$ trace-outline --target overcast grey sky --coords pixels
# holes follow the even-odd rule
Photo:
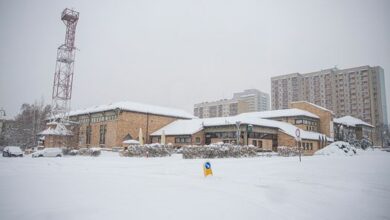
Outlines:
[[[388,92],[390,83],[390,1],[382,0],[351,1],[333,0],[320,1],[310,0],[303,1],[207,0],[175,0],[153,1],[145,0],[111,1],[61,1],[45,0],[39,1],[0,0],[0,108],[4,108],[9,115],[15,115],[23,102],[31,103],[43,97],[47,103],[51,103],[51,94],[57,47],[64,41],[65,28],[60,19],[60,14],[64,8],[71,7],[81,13],[76,33],[76,44],[77,48],[72,104],[73,109],[125,100],[182,108],[191,113],[194,103],[232,97],[233,92],[254,88],[270,93],[270,77],[295,72],[304,73],[337,66],[343,68],[365,65],[384,67]],[[390,104],[390,94],[386,98]]]

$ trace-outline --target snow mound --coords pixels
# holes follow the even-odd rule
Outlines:
[[[357,151],[355,147],[346,142],[339,141],[331,144],[320,150],[316,151],[314,155],[336,155],[349,156],[355,156]]]

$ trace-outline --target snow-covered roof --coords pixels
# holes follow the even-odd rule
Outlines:
[[[250,112],[239,114],[242,116],[254,117],[263,118],[272,118],[287,117],[300,116],[304,116],[319,119],[319,116],[307,111],[295,108],[292,108],[290,109],[273,110],[269,111],[251,112]]]
[[[298,101],[294,102],[290,102],[293,103],[299,103],[301,102],[309,104],[317,108],[322,110],[327,111],[334,115],[334,112],[326,108],[310,102],[306,101]]]
[[[365,122],[360,119],[350,116],[343,116],[345,117],[336,118],[333,120],[335,123],[342,124],[348,126],[357,127],[355,126],[361,125],[370,127],[374,127],[374,126],[370,124]]]
[[[51,122],[50,124],[53,125],[53,123],[57,124],[56,125],[55,128],[49,127],[43,131],[37,134],[40,135],[45,136],[49,135],[62,136],[70,136],[74,134],[64,126],[66,125],[62,124],[62,123]]]
[[[0,116],[0,121],[4,121],[2,120],[6,121],[15,120],[15,117],[14,116],[6,115],[5,116],[3,115]]]
[[[267,119],[263,119],[258,117],[237,115],[237,116],[226,117],[208,118],[201,119],[183,120],[177,120],[167,125],[162,128],[151,134],[153,136],[157,136],[162,135],[163,130],[166,135],[191,135],[201,130],[205,127],[214,126],[231,125],[235,125],[238,120],[243,124],[250,124],[265,127],[270,127],[279,129],[283,132],[290,136],[295,137],[295,131],[299,128],[291,124],[274,120]],[[315,132],[311,132],[300,129],[300,135],[302,139],[318,140],[320,136],[324,136],[325,135]]]
[[[140,142],[136,140],[130,139],[131,140],[126,140],[122,142],[123,144],[138,145],[140,144]]]
[[[252,97],[256,95],[257,94],[245,94],[243,95],[239,95],[239,97],[244,98],[248,97]]]
[[[166,135],[190,135],[195,133],[203,129],[203,127],[202,122],[206,119],[198,119],[186,120],[180,119],[182,120],[177,120],[167,125],[153,133],[150,135],[162,135],[163,130],[165,134]]]
[[[327,140],[329,141],[333,141],[325,135],[317,132],[307,131],[306,131],[295,126],[291,124],[284,122],[274,121],[276,126],[283,132],[290,136],[294,137],[296,136],[295,133],[298,128],[300,131],[300,137],[301,139],[312,140],[319,140],[320,138],[320,137],[329,139]]]
[[[73,111],[70,112],[69,116],[81,115],[85,114],[94,113],[112,110],[119,109],[127,111],[146,113],[154,114],[157,115],[170,116],[189,119],[194,117],[192,114],[188,113],[183,110],[179,109],[151,105],[138,103],[134,102],[125,101],[123,102],[118,102],[106,105],[101,105]]]

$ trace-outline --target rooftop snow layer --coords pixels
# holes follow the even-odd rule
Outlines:
[[[69,130],[62,124],[60,123],[55,123],[57,124],[55,128],[50,127],[39,133],[39,135],[45,136],[49,135],[62,136],[69,136],[74,134]]]
[[[319,119],[319,116],[316,115],[310,112],[304,110],[293,108],[291,109],[286,109],[276,110],[266,111],[254,112],[250,112],[239,114],[242,116],[254,117],[263,118],[273,118],[284,117],[301,116],[305,116]]]
[[[130,139],[131,140],[126,140],[122,142],[123,144],[138,145],[140,144],[140,142],[136,140]]]
[[[100,112],[117,109],[121,109],[121,110],[137,112],[154,114],[157,115],[170,116],[189,119],[194,117],[193,115],[179,109],[170,108],[158,106],[144,104],[133,102],[126,101],[124,102],[118,102],[106,105],[101,105],[87,108],[78,110],[71,111],[69,115],[71,116],[78,115]]]
[[[177,120],[167,125],[153,133],[150,135],[162,135],[163,130],[164,131],[166,136],[167,135],[190,135],[195,133],[203,129],[203,127],[202,123],[205,119],[194,119],[190,120]]]
[[[356,127],[358,125],[362,125],[370,127],[374,127],[374,126],[365,122],[360,119],[350,116],[345,116],[340,118],[336,118],[333,120],[335,123],[342,124],[348,126]]]
[[[302,102],[307,103],[311,105],[316,107],[325,111],[327,111],[333,114],[334,116],[334,112],[326,108],[310,102],[306,101],[298,101],[294,102],[291,103],[297,103]]]
[[[238,120],[243,124],[249,124],[266,127],[271,127],[280,129],[283,132],[290,136],[295,137],[295,131],[299,128],[289,123],[266,119],[264,119],[257,117],[252,117],[239,115],[237,116],[198,119],[186,120],[178,120],[171,123],[151,134],[152,136],[161,135],[164,130],[165,135],[190,135],[202,130],[205,127],[212,126],[235,125]],[[325,138],[325,135],[315,132],[311,132],[300,129],[300,137],[303,139],[314,140],[318,140],[321,136]]]

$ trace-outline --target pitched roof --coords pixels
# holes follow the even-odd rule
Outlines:
[[[177,120],[167,125],[162,128],[151,134],[151,136],[157,136],[162,135],[163,130],[166,135],[191,135],[207,127],[212,126],[235,125],[238,120],[243,124],[249,124],[266,127],[270,127],[279,129],[283,132],[290,136],[295,137],[295,131],[299,128],[291,124],[274,120],[264,119],[258,117],[237,115],[239,116],[226,117],[210,118],[199,119],[185,120]],[[314,140],[318,140],[320,136],[324,136],[325,135],[315,132],[307,131],[300,129],[301,138],[304,139]]]
[[[106,105],[101,105],[90,107],[83,109],[71,111],[69,114],[69,116],[81,115],[106,111],[118,109],[122,110],[135,112],[148,113],[158,115],[169,116],[189,119],[194,117],[192,114],[188,113],[183,110],[179,109],[151,105],[138,103],[134,102],[125,101],[121,102],[118,102]]]
[[[348,126],[356,127],[357,125],[361,125],[370,127],[374,127],[374,126],[361,120],[361,119],[356,118],[348,115],[349,116],[339,117],[341,118],[336,118],[333,120],[335,123],[342,124]]]
[[[333,111],[319,105],[306,101],[295,101],[290,103],[300,103],[300,102],[309,104],[317,108],[322,110],[327,111],[334,115],[334,112]]]
[[[54,125],[55,123],[55,128],[49,127],[43,131],[37,134],[40,135],[45,136],[49,135],[58,136],[69,136],[73,135],[73,133],[65,127],[65,125],[61,123],[54,122],[50,122],[51,125]]]

